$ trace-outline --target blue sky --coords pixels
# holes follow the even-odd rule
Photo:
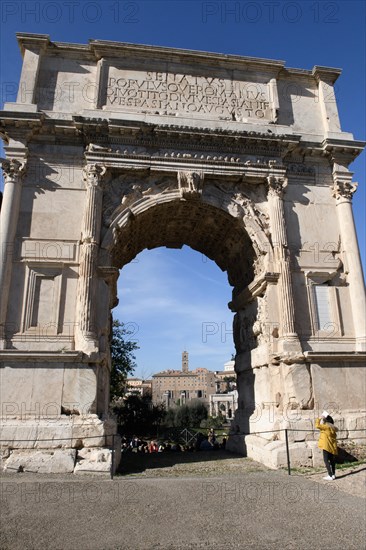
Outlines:
[[[366,24],[365,3],[361,1],[246,1],[242,2],[192,1],[130,1],[106,0],[100,2],[79,0],[61,1],[2,1],[1,6],[1,101],[13,101],[21,66],[21,57],[15,36],[18,31],[48,34],[55,41],[86,43],[91,38],[176,47],[283,60],[287,66],[311,69],[315,65],[343,68],[343,72],[336,85],[336,92],[342,129],[353,133],[356,139],[365,140],[365,36]],[[181,352],[186,348],[190,354],[190,368],[205,367],[215,370],[221,369],[233,351],[231,329],[232,317],[227,307],[231,294],[226,275],[212,262],[200,254],[185,247],[181,250],[159,249],[141,252],[137,259],[123,269],[119,281],[119,304],[114,314],[128,325],[139,345],[136,375],[146,377],[164,368],[180,368]],[[365,259],[365,152],[350,166],[359,185],[354,201],[354,213],[364,265]]]

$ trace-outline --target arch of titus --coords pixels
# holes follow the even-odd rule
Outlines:
[[[357,186],[348,167],[365,145],[341,130],[333,86],[341,71],[316,65],[312,70],[290,69],[278,61],[94,40],[85,45],[52,42],[47,35],[18,34],[23,61],[17,102],[6,103],[0,117],[6,157],[2,162],[4,181],[1,221],[1,431],[3,467],[9,470],[76,471],[106,468],[110,460],[109,443],[116,426],[108,416],[110,356],[111,310],[117,304],[116,285],[119,271],[145,248],[189,246],[211,258],[226,273],[233,290],[231,303],[239,398],[228,446],[274,467],[284,464],[284,432],[256,434],[289,427],[292,464],[314,465],[318,457],[312,431],[314,418],[323,407],[330,411],[344,435],[354,439],[365,426],[365,291],[352,210],[352,198]]]

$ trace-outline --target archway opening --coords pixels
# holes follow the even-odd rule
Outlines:
[[[117,227],[115,233],[115,241],[112,252],[112,264],[120,269],[133,260],[143,249],[153,249],[158,247],[179,248],[186,245],[213,260],[221,270],[227,272],[229,284],[233,287],[234,296],[244,289],[254,278],[254,265],[255,255],[251,241],[245,229],[241,219],[233,217],[229,213],[214,206],[195,200],[177,200],[157,205],[136,215],[132,214],[126,220],[122,227]]]
[[[235,348],[232,327],[232,313],[226,308],[229,301],[247,287],[254,277],[254,264],[256,257],[251,241],[246,231],[241,217],[234,217],[225,210],[199,200],[176,199],[169,202],[156,204],[136,214],[132,208],[124,217],[119,214],[119,219],[124,223],[114,224],[114,243],[110,250],[111,263],[122,271],[119,281],[119,293],[120,303],[114,312],[114,316],[131,325],[136,332],[137,339],[142,338],[143,322],[144,313],[141,309],[152,304],[159,297],[168,309],[175,305],[174,293],[164,297],[164,292],[153,296],[154,288],[151,284],[149,262],[143,267],[141,258],[146,256],[148,250],[154,250],[154,255],[167,249],[174,249],[169,259],[179,263],[179,255],[185,256],[190,249],[199,253],[198,257],[202,265],[210,260],[228,275],[225,292],[217,290],[217,294],[222,295],[221,312],[213,318],[207,315],[204,304],[196,328],[199,340],[206,339],[205,343],[209,348],[208,332],[214,333],[228,345],[226,360],[230,359]],[[140,290],[134,291],[124,280],[124,274],[139,273],[136,277],[140,279]],[[189,346],[189,342],[180,343],[175,352],[176,360],[169,365],[173,369],[179,368],[180,353]],[[126,316],[124,310],[124,291],[138,293],[134,309],[133,300],[129,302]],[[145,362],[143,375],[164,370],[168,365],[149,365]],[[190,308],[197,310],[194,293],[189,293],[185,304],[186,312]],[[169,327],[172,332],[179,330],[179,311],[176,326]],[[202,276],[204,269],[194,272],[196,279]],[[164,335],[159,341],[164,355]],[[164,268],[159,283],[164,284]],[[146,289],[141,280],[141,272],[142,279],[146,281]],[[200,366],[212,368],[209,363]],[[232,286],[232,297],[228,294]]]
[[[185,349],[189,355],[189,370],[205,367],[211,370],[223,370],[224,363],[230,359],[234,353],[233,332],[233,314],[227,306],[231,299],[232,288],[228,283],[226,272],[222,272],[212,260],[186,246],[179,250],[160,247],[153,250],[145,250],[121,270],[118,282],[118,293],[119,303],[113,311],[113,318],[122,321],[131,334],[130,339],[138,343],[139,349],[135,352],[137,367],[133,376],[144,379],[149,378],[158,371],[173,369],[182,370],[181,356]]]

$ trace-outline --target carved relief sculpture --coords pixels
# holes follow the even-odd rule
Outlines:
[[[178,171],[178,185],[180,193],[182,198],[189,199],[198,198],[202,193],[202,189],[204,178],[203,173],[188,171]]]

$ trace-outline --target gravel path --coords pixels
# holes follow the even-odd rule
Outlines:
[[[340,478],[334,482],[325,482],[321,478],[324,474],[288,476],[286,472],[269,470],[249,459],[235,457],[203,459],[197,455],[195,461],[182,458],[174,464],[150,468],[111,480],[94,476],[40,476],[29,474],[3,475],[1,483],[1,533],[0,546],[2,550],[139,550],[147,549],[170,550],[229,550],[233,549],[278,550],[314,550],[328,548],[335,550],[364,549],[365,528],[365,468],[360,467],[341,472]],[[356,494],[349,494],[351,485],[357,487]]]

